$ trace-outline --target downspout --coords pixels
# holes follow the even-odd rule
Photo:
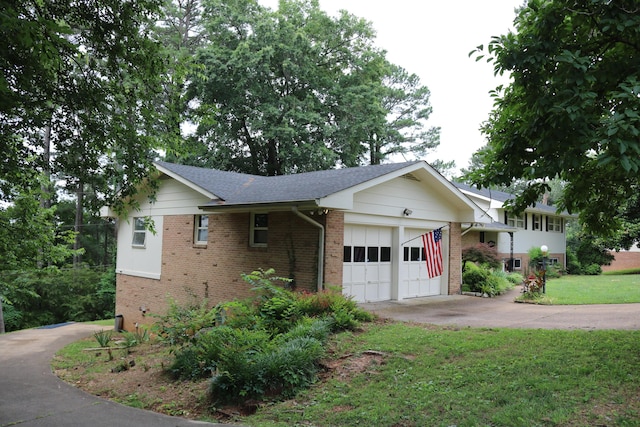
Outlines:
[[[323,288],[324,252],[325,230],[324,226],[311,218],[303,214],[299,211],[297,207],[293,206],[291,209],[295,215],[317,227],[320,231],[319,235],[318,256],[318,266],[317,264],[318,273],[317,292],[321,291]]]

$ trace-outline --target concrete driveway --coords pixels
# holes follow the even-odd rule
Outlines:
[[[174,427],[181,426],[212,426],[217,424],[202,423],[131,408],[90,395],[59,380],[51,371],[50,363],[56,351],[70,343],[90,335],[103,327],[80,324],[69,324],[64,326],[48,329],[31,329],[0,335],[0,426],[41,426],[52,427],[63,426],[68,427],[77,426],[106,427],[133,426]]]
[[[462,327],[490,327],[560,329],[581,329],[585,330],[602,329],[640,329],[640,304],[607,304],[572,306],[549,306],[515,303],[515,299],[520,293],[520,286],[496,298],[484,298],[461,295],[428,297],[376,303],[361,304],[362,307],[382,317],[409,322],[428,323],[440,325],[456,325]]]

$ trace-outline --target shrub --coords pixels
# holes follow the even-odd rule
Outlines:
[[[512,272],[507,274],[507,280],[513,284],[514,285],[519,285],[523,283],[524,277],[523,275],[519,273]]]
[[[226,369],[236,363],[238,358],[243,359],[248,354],[264,350],[269,344],[269,335],[266,331],[231,328],[227,326],[218,326],[199,332],[195,337],[191,345],[177,351],[174,361],[169,370],[174,378],[187,379],[197,379],[211,376],[218,369]]]
[[[184,306],[179,306],[175,300],[169,300],[169,308],[164,316],[156,316],[160,319],[154,324],[154,329],[160,340],[167,342],[170,345],[183,345],[193,340],[196,333],[202,329],[211,327],[215,325],[216,311],[208,309],[206,300],[199,305],[192,304]]]
[[[487,277],[489,276],[489,272],[479,267],[473,263],[467,263],[467,267],[463,273],[463,283],[469,286],[469,289],[473,292],[481,292],[483,287],[486,283]]]
[[[225,402],[239,398],[250,399],[259,399],[268,396],[281,395],[287,397],[292,395],[301,388],[309,385],[314,381],[317,370],[317,363],[324,353],[321,342],[312,337],[298,337],[290,340],[272,350],[254,353],[242,353],[220,365],[218,372],[212,379],[209,390],[211,400]]]
[[[598,275],[602,273],[602,269],[600,265],[598,264],[593,263],[586,266],[583,270],[583,274],[588,275]]]
[[[260,320],[255,307],[250,301],[233,301],[229,302],[224,302],[219,304],[214,308],[216,323],[219,326],[228,326],[234,328],[241,328],[254,329],[259,327]]]
[[[486,264],[491,268],[497,268],[501,266],[501,262],[497,255],[497,251],[495,248],[483,243],[480,243],[473,246],[466,247],[462,249],[463,271],[466,271],[467,262],[472,262],[478,265]]]

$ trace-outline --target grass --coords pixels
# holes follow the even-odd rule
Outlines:
[[[302,425],[349,426],[356,425],[397,426],[469,426],[490,425],[494,426],[611,425],[640,426],[640,399],[637,392],[640,381],[640,331],[583,331],[432,328],[396,323],[372,326],[362,335],[343,334],[337,337],[336,344],[343,354],[358,355],[366,349],[384,353],[385,357],[345,381],[344,377],[336,376],[297,396],[295,400],[263,406],[255,415],[241,420],[242,424],[259,427]]]
[[[547,280],[546,291],[546,296],[553,305],[605,304],[640,303],[640,275],[618,274],[620,275],[578,276],[568,276]]]

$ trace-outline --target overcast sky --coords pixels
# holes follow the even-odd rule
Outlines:
[[[486,143],[478,128],[486,120],[492,107],[492,100],[488,92],[508,80],[493,76],[493,67],[484,61],[477,62],[467,54],[480,44],[487,45],[491,37],[504,34],[511,28],[515,14],[514,9],[522,4],[522,0],[319,0],[321,8],[331,15],[342,8],[371,22],[377,33],[376,45],[386,50],[388,60],[419,76],[422,84],[430,88],[433,113],[428,121],[428,126],[441,126],[441,143],[439,149],[424,160],[455,160],[457,169],[467,167],[471,154]],[[277,8],[277,0],[260,0],[261,4],[273,8]]]

